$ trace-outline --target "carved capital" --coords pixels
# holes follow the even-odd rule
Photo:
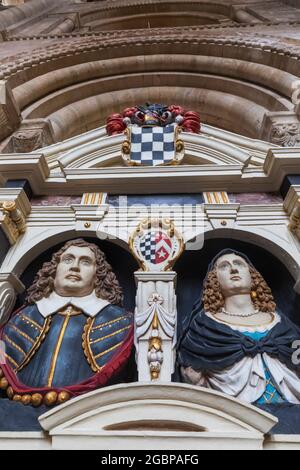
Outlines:
[[[283,203],[284,208],[287,213],[289,217],[288,229],[300,240],[300,185],[291,185]]]
[[[7,237],[11,245],[15,244],[18,239],[26,230],[26,219],[31,210],[31,206],[23,189],[2,188],[0,191],[0,225]]]
[[[290,231],[296,235],[299,240],[300,240],[300,199],[299,197],[290,215],[290,222],[288,227]]]
[[[271,139],[270,137],[271,142],[277,145],[284,147],[295,147],[299,146],[300,142],[300,123],[274,123],[271,132]]]
[[[19,129],[13,134],[7,145],[5,149],[6,152],[19,153],[27,153],[32,152],[40,148],[50,145],[54,143],[53,130],[51,124],[47,120],[43,119],[38,119],[34,120],[24,120],[21,125]]]
[[[295,147],[299,146],[300,140],[300,124],[299,117],[296,113],[288,111],[289,112],[279,112],[270,112],[266,114],[262,127],[261,135],[261,139],[271,142],[282,147]]]

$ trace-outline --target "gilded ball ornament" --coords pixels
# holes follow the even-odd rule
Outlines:
[[[12,399],[14,395],[14,392],[11,386],[9,386],[6,391],[7,395],[9,399]]]
[[[4,376],[2,379],[1,377],[0,384],[0,389],[5,390],[8,388],[9,384],[6,378]]]
[[[20,402],[22,398],[22,396],[17,394],[13,396],[12,400],[18,402]]]
[[[57,403],[60,404],[64,403],[70,399],[70,395],[67,391],[63,391],[58,394]]]
[[[21,401],[23,405],[27,406],[31,404],[31,395],[27,394],[26,394],[22,396]]]
[[[37,407],[41,405],[43,400],[43,396],[41,394],[37,393],[36,393],[34,394],[33,394],[31,398],[31,402],[34,407]]]
[[[51,406],[55,405],[58,397],[58,395],[55,391],[51,391],[46,394],[44,398],[44,402],[47,406]]]

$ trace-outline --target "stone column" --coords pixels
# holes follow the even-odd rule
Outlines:
[[[151,381],[170,382],[172,373],[174,372],[175,356],[175,350],[177,318],[175,287],[176,278],[177,274],[173,271],[161,272],[138,272],[134,273],[137,284],[136,308],[135,313],[135,342],[137,353],[138,381]]]
[[[0,326],[5,324],[13,310],[15,305],[16,299],[17,294],[21,293],[25,288],[21,281],[17,278],[15,274],[11,273],[2,273],[0,276]]]

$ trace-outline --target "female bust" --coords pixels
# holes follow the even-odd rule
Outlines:
[[[202,303],[195,308],[189,325],[180,341],[178,351],[178,360],[183,381],[193,384],[217,390],[250,403],[264,404],[289,402],[296,404],[300,403],[300,367],[293,363],[293,342],[300,339],[300,329],[289,320],[276,311],[276,307],[271,290],[259,272],[255,269],[246,256],[229,250],[224,250],[212,262],[204,282]]]

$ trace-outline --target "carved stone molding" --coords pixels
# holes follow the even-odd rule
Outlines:
[[[35,194],[44,194],[44,186],[45,182],[49,176],[50,172],[49,166],[43,154],[41,153],[29,153],[25,154],[14,154],[13,159],[11,154],[0,154],[0,176],[6,180],[13,179],[13,180],[20,179],[24,179],[24,175],[26,174],[26,178]]]
[[[164,342],[162,338],[160,330],[163,330],[167,337],[173,340],[173,346],[176,342],[176,309],[171,312],[166,310],[164,306],[165,300],[162,296],[154,292],[148,299],[148,303],[149,307],[143,312],[137,312],[135,317],[136,327],[136,343],[145,335],[150,333],[148,344],[148,361],[150,372],[151,380],[155,380],[159,379],[162,366],[164,359]]]
[[[25,288],[19,279],[12,273],[1,273],[0,276],[0,326],[5,323],[8,319],[10,315],[13,310],[16,300],[17,294],[21,293]]]
[[[42,427],[52,441],[52,447],[56,449],[124,449],[162,450],[171,448],[193,450],[216,449],[262,449],[264,437],[276,423],[277,419],[256,407],[241,402],[216,391],[184,384],[173,383],[157,384],[131,383],[102,388],[81,396],[49,411],[38,418]]]
[[[174,371],[175,356],[176,326],[177,319],[175,287],[176,278],[177,274],[173,271],[165,272],[141,272],[137,271],[135,275],[137,287],[135,318],[135,340],[139,381],[171,381],[171,376]]]
[[[13,96],[11,89],[5,80],[0,80],[0,139],[3,139],[8,136],[12,132],[17,129],[20,123],[20,112],[16,103]]]
[[[181,41],[178,43],[178,30],[166,29],[137,30],[132,32],[114,32],[110,34],[102,33],[100,35],[94,34],[76,37],[70,42],[58,42],[49,47],[37,49],[32,53],[18,54],[9,62],[1,65],[0,79],[13,77],[14,83],[20,84],[24,82],[24,74],[30,68],[35,69],[34,76],[39,71],[40,65],[44,63],[44,68],[49,70],[54,66],[49,67],[51,61],[56,62],[63,58],[72,57],[74,62],[74,53],[77,57],[76,63],[82,63],[81,54],[87,54],[91,57],[96,55],[99,60],[111,50],[114,56],[119,56],[115,53],[123,48],[134,49],[138,46],[142,48],[144,54],[146,50],[149,46],[153,51],[153,44],[159,46],[162,53],[165,45],[174,47],[175,54],[178,46],[183,51],[182,43],[186,50],[190,45],[200,53],[204,48],[207,53],[210,46],[213,50],[213,55],[220,55],[225,46],[229,58],[230,51],[235,52],[237,47],[243,47],[246,55],[248,47],[251,52],[253,48],[267,54],[285,56],[289,59],[300,60],[300,47],[295,45],[287,45],[278,39],[261,37],[255,32],[245,32],[242,37],[238,37],[230,29],[225,35],[223,30],[215,31],[206,31],[200,32],[196,29],[181,30]],[[287,60],[287,72],[289,67],[289,60]],[[34,36],[29,39],[40,39]]]

